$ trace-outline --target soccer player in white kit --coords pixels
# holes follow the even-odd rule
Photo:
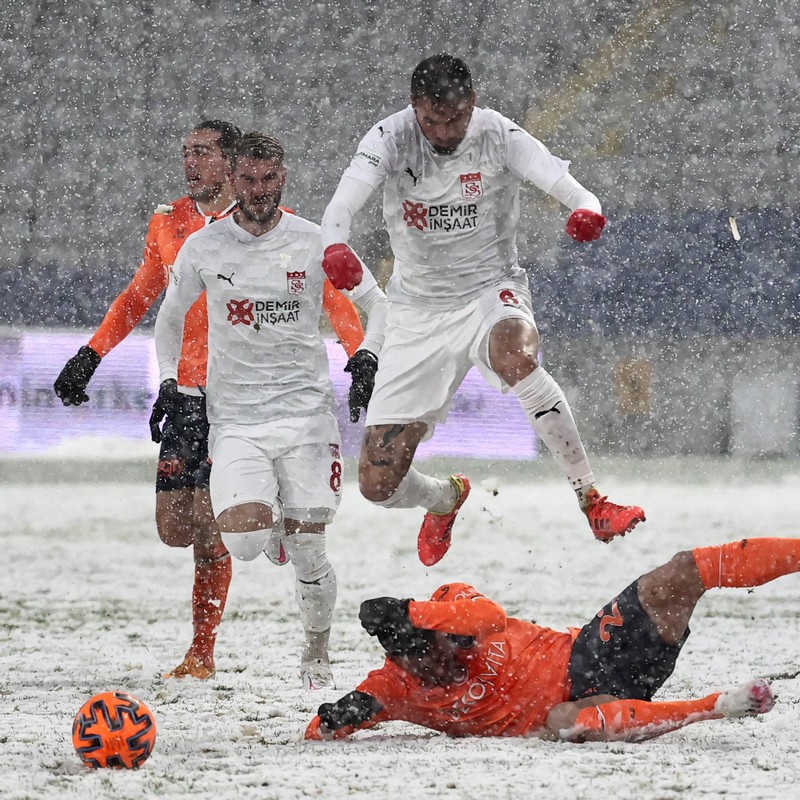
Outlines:
[[[391,304],[375,387],[368,411],[359,468],[360,490],[370,501],[389,507],[424,507],[427,511],[418,538],[419,557],[427,566],[438,562],[449,549],[453,522],[470,489],[468,478],[456,474],[443,481],[423,474],[411,466],[416,448],[447,415],[453,395],[473,364],[491,385],[516,394],[533,427],[568,478],[597,538],[606,542],[629,531],[646,516],[639,506],[617,506],[600,495],[564,392],[537,361],[539,342],[526,275],[519,265],[516,244],[520,183],[530,182],[572,210],[565,230],[579,242],[599,239],[605,222],[599,200],[568,173],[569,163],[552,155],[542,143],[495,110],[478,108],[469,70],[463,60],[441,53],[421,61],[411,77],[411,105],[377,123],[362,140],[323,217],[324,270],[335,287],[350,290],[365,278],[360,262],[347,245],[352,219],[382,184],[383,213],[396,263],[386,291]]]
[[[325,344],[319,328],[323,292],[322,247],[319,226],[298,216],[283,213],[278,206],[286,176],[281,144],[273,137],[250,132],[235,145],[232,177],[239,210],[189,237],[175,261],[171,283],[156,321],[156,345],[161,381],[159,399],[168,404],[177,390],[175,379],[186,310],[206,291],[209,323],[208,342],[207,410],[210,424],[209,451],[213,466],[210,488],[212,506],[225,545],[234,557],[250,561],[264,552],[276,563],[292,562],[296,575],[296,593],[306,637],[301,663],[301,678],[307,689],[333,684],[328,654],[328,640],[336,593],[336,576],[326,554],[326,528],[339,505],[342,479],[341,439],[333,409],[333,393]],[[372,388],[388,302],[374,280],[362,281],[350,296],[369,316],[364,341],[347,365],[352,375],[351,416],[367,404]]]

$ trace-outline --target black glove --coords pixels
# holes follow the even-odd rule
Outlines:
[[[160,443],[162,439],[162,432],[159,426],[164,417],[174,414],[178,407],[180,399],[180,395],[178,391],[177,382],[175,379],[167,379],[161,383],[158,396],[153,406],[149,421],[150,432],[152,441],[156,443]]]
[[[411,624],[408,617],[409,599],[403,600],[391,597],[381,597],[364,601],[360,607],[359,618],[362,626],[370,636],[375,636],[382,630],[388,630],[407,627]]]
[[[335,731],[347,726],[355,727],[369,720],[382,709],[383,705],[370,695],[356,690],[343,697],[335,703],[325,703],[320,706],[317,712],[321,722],[328,731]]]
[[[76,355],[68,360],[54,383],[55,394],[61,399],[64,406],[77,406],[90,400],[85,390],[90,380],[101,361],[101,357],[91,348],[87,346],[82,346]]]
[[[361,605],[359,615],[362,627],[371,635],[376,636],[389,657],[400,656],[422,658],[429,653],[436,640],[436,631],[415,627],[408,618],[409,599],[402,600],[390,597],[382,597],[365,601]]]
[[[374,387],[375,377],[378,367],[378,358],[369,350],[359,349],[347,362],[344,371],[351,373],[352,377],[348,400],[350,415],[350,421],[355,423],[359,420],[361,408],[367,409]]]

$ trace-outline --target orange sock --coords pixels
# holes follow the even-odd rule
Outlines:
[[[190,651],[209,667],[214,665],[214,652],[217,630],[222,617],[232,576],[231,556],[226,552],[224,556],[210,562],[196,562],[192,599],[194,635]]]
[[[703,584],[706,589],[725,587],[753,587],[769,582],[783,575],[800,571],[800,539],[780,538],[754,538],[714,546],[697,548],[692,551]]]
[[[607,741],[637,741],[655,737],[698,721],[723,718],[723,714],[714,710],[715,704],[721,693],[715,693],[706,697],[693,700],[668,702],[651,702],[640,700],[618,700],[583,709],[578,713],[574,728],[570,729],[568,738]]]

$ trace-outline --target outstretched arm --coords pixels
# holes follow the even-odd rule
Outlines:
[[[325,211],[321,223],[322,244],[324,248],[335,244],[348,242],[353,218],[365,205],[375,190],[374,185],[350,176],[344,175]]]
[[[464,583],[451,583],[442,586],[434,592],[431,601],[410,601],[409,606],[409,619],[414,626],[459,635],[467,635],[479,638],[494,633],[505,630],[507,617],[505,611],[500,605],[481,594],[471,586]]]
[[[307,727],[304,738],[315,740],[326,740],[345,737],[357,730],[371,728],[387,716],[381,714],[383,707],[377,700],[366,692],[356,690],[344,696],[335,703],[324,703],[319,708],[318,713]]]
[[[566,230],[571,237],[581,242],[593,241],[599,238],[606,222],[600,202],[596,196],[584,187],[568,172],[569,162],[560,159],[550,153],[546,146],[523,130],[513,129],[508,133],[507,148],[508,168],[521,179],[532,183],[570,209],[572,213],[567,221]]]
[[[165,271],[162,265],[156,240],[152,233],[154,223],[152,221],[148,234],[144,260],[128,285],[111,304],[95,334],[65,365],[54,384],[54,390],[65,406],[78,405],[89,400],[86,388],[102,359],[134,329],[166,285]]]
[[[164,267],[147,256],[126,288],[122,291],[112,303],[98,329],[89,341],[88,346],[102,358],[128,336],[138,324],[165,287]]]

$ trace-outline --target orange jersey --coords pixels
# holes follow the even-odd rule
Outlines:
[[[375,698],[384,708],[359,728],[367,728],[386,720],[403,720],[456,736],[519,736],[532,733],[545,726],[549,710],[569,697],[568,666],[576,630],[564,633],[506,616],[503,608],[464,583],[452,583],[438,588],[430,601],[412,601],[409,606],[409,619],[414,626],[474,638],[474,645],[462,651],[458,658],[466,669],[466,678],[459,683],[444,686],[424,684],[387,659],[383,667],[370,673],[356,689]],[[319,717],[314,717],[306,732],[306,738],[318,738]],[[348,727],[335,732],[337,738],[353,732],[354,728]]]
[[[171,204],[165,213],[155,213],[149,222],[143,261],[130,283],[113,302],[100,325],[87,345],[103,358],[134,329],[157,298],[168,286],[169,272],[185,239],[206,224],[207,218],[198,209],[194,200],[185,196]],[[181,356],[178,368],[178,385],[186,387],[204,386],[206,381],[208,328],[206,298],[204,293],[188,311],[185,320]],[[324,287],[323,306],[335,332],[350,357],[355,352],[363,339],[363,331],[357,311],[351,302],[326,281]],[[232,212],[231,208],[215,217],[219,220]]]

